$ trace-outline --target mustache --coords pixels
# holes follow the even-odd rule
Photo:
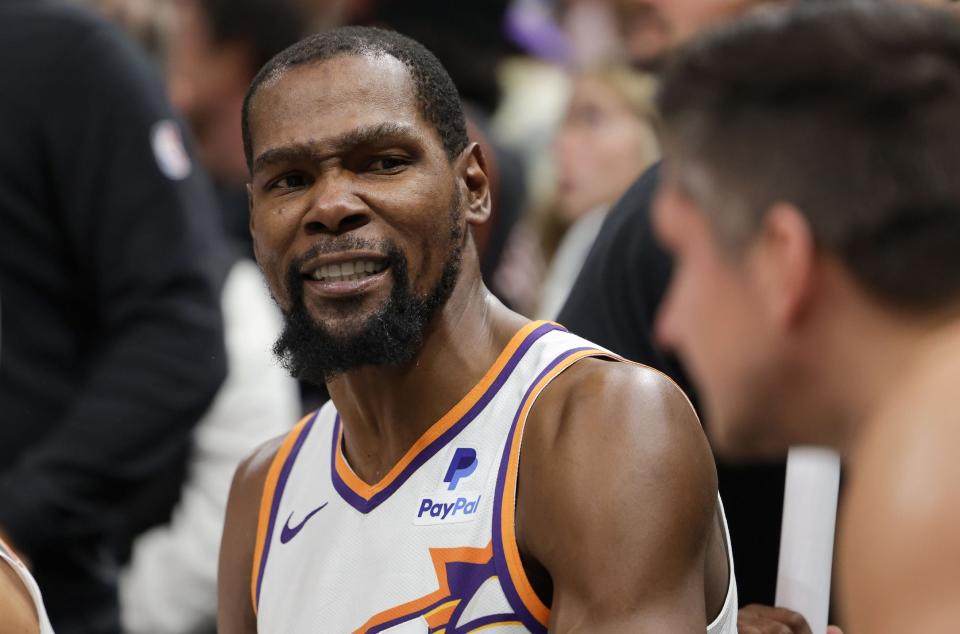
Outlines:
[[[287,273],[287,286],[293,305],[292,309],[281,311],[286,314],[303,306],[304,298],[304,282],[301,271],[306,262],[321,255],[332,253],[340,253],[355,250],[363,250],[378,253],[385,259],[395,278],[406,278],[407,264],[406,259],[399,247],[392,241],[387,239],[377,240],[370,240],[348,235],[326,238],[317,242],[313,245],[302,255],[291,260]]]

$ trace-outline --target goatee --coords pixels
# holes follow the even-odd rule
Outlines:
[[[451,236],[451,251],[437,284],[426,295],[420,296],[413,290],[406,258],[396,245],[388,241],[377,244],[357,239],[339,238],[316,247],[304,257],[291,263],[287,282],[292,306],[284,312],[285,326],[273,349],[283,366],[296,378],[319,386],[338,374],[365,366],[400,366],[410,362],[423,345],[427,327],[434,316],[450,297],[460,272],[463,246],[463,233],[455,221]],[[304,302],[304,279],[301,273],[301,263],[324,252],[352,250],[374,250],[383,253],[388,264],[387,273],[393,277],[393,287],[389,298],[384,305],[348,333],[338,332],[331,325],[316,321],[309,313]],[[339,309],[346,316],[353,307],[359,308],[360,301],[348,300],[340,301]]]

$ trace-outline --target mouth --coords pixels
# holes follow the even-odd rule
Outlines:
[[[303,269],[302,275],[305,281],[305,286],[318,295],[329,298],[340,298],[353,296],[368,292],[385,279],[390,263],[381,256],[365,256],[326,258],[322,262],[318,261]]]
[[[361,259],[357,260],[319,265],[306,275],[308,279],[320,282],[331,282],[356,281],[379,274],[388,268],[388,263],[384,260]]]

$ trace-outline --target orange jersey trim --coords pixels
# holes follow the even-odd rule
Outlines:
[[[425,610],[440,601],[450,596],[450,591],[446,567],[447,563],[461,562],[479,564],[489,563],[493,556],[492,542],[483,548],[464,547],[450,548],[429,548],[431,558],[439,584],[437,590],[420,598],[392,608],[373,616],[359,628],[355,630],[353,634],[363,634],[371,629],[395,619],[404,617]],[[429,614],[435,618],[445,614],[449,616],[458,601],[454,600],[439,606]]]
[[[254,556],[252,564],[251,583],[251,597],[254,613],[258,613],[257,590],[258,579],[270,521],[271,506],[283,465],[304,428],[315,413],[311,413],[302,418],[287,435],[271,462],[264,484],[258,518]]]
[[[541,600],[532,587],[525,573],[517,544],[515,529],[516,497],[521,441],[530,410],[544,388],[556,377],[575,363],[587,357],[603,356],[616,358],[608,352],[595,349],[585,349],[570,355],[559,363],[540,379],[529,393],[521,407],[517,424],[510,442],[509,459],[502,494],[502,502],[500,522],[501,540],[510,580],[517,592],[524,606],[534,618],[544,626],[548,626],[550,610]]]

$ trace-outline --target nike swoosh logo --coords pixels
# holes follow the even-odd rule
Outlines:
[[[280,537],[281,543],[286,544],[297,535],[309,519],[310,519],[317,513],[326,507],[328,503],[324,503],[324,504],[313,510],[304,517],[300,523],[293,527],[290,526],[289,523],[293,515],[292,511],[282,529]]]

